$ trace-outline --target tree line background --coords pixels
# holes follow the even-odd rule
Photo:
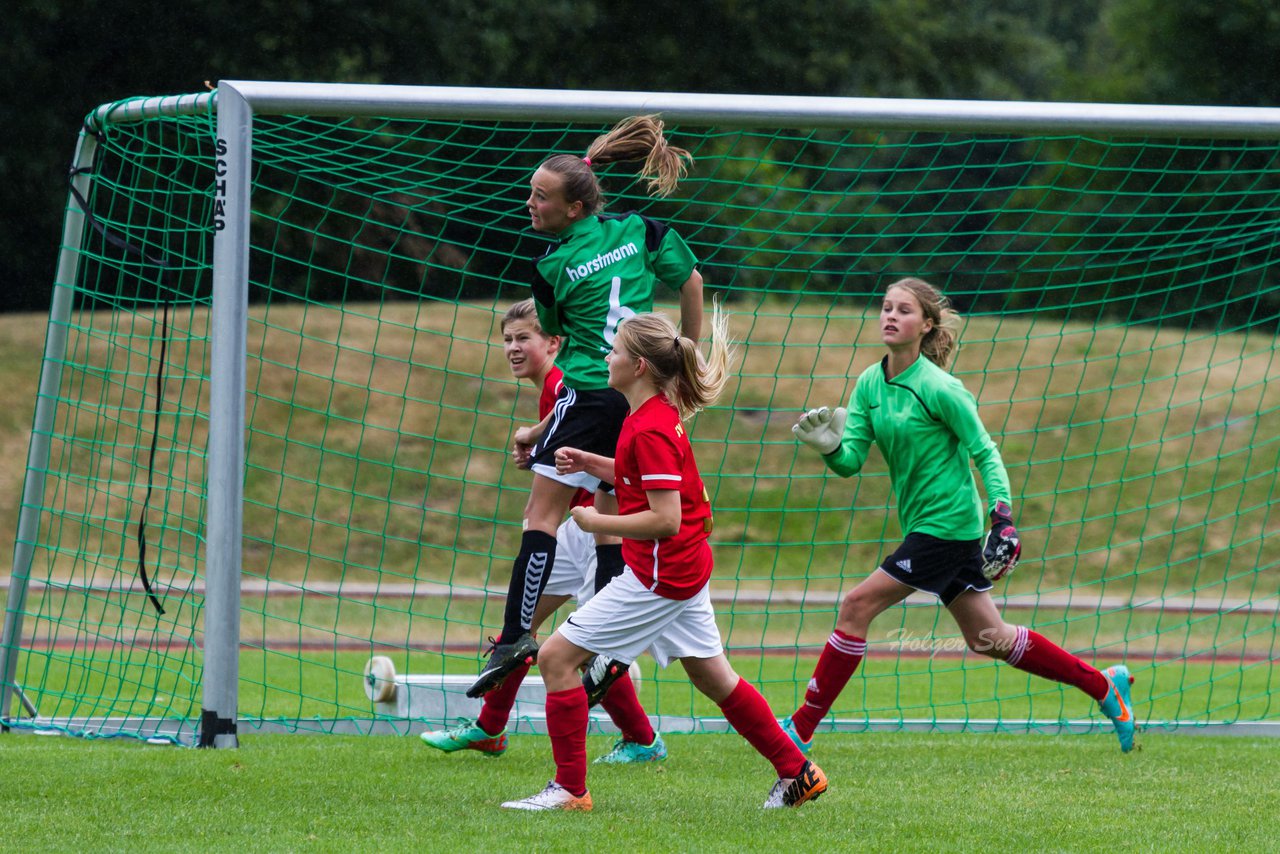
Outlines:
[[[677,2],[662,0],[387,0],[373,5],[327,0],[269,0],[248,6],[217,0],[185,5],[156,0],[110,3],[99,0],[20,0],[0,34],[0,64],[7,65],[8,92],[0,101],[6,143],[0,150],[1,256],[9,267],[0,282],[0,311],[44,311],[49,303],[74,142],[84,116],[100,104],[131,96],[197,92],[220,79],[306,80],[342,82],[847,96],[1040,100],[1280,106],[1280,7],[1271,0],[928,0],[704,0]]]

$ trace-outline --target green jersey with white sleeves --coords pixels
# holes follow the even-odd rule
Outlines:
[[[848,406],[848,416],[840,447],[823,458],[830,469],[847,478],[861,469],[873,440],[887,462],[903,534],[922,533],[949,540],[974,540],[985,536],[987,511],[999,500],[1011,504],[1009,480],[1002,458],[979,417],[975,399],[958,379],[923,356],[893,379],[886,378],[887,358],[860,373]],[[987,506],[982,505],[969,460],[975,461],[985,487]]]
[[[604,357],[610,351],[618,325],[628,317],[652,310],[657,281],[677,292],[695,269],[696,259],[682,237],[664,224],[633,212],[617,215],[593,215],[571,224],[536,262],[533,293],[541,326],[546,333],[565,337],[555,363],[563,372],[565,385],[576,390],[607,389],[608,369]]]

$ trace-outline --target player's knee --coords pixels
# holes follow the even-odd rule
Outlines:
[[[539,650],[537,658],[537,666],[544,675],[550,677],[566,677],[575,674],[580,663],[577,648],[573,645],[563,640],[559,634],[553,634]]]
[[[696,690],[705,695],[708,695],[713,687],[713,682],[706,674],[690,670],[687,673],[691,683]]]
[[[874,617],[877,611],[876,604],[859,588],[854,588],[843,597],[839,610],[839,618],[842,622],[863,625],[868,624]]]
[[[1008,624],[1004,624],[997,626],[985,627],[979,630],[965,634],[965,641],[970,651],[995,659],[1003,660],[1008,658],[1016,637],[1016,629]]]
[[[523,520],[523,531],[540,531],[554,537],[559,526],[559,522],[563,517],[563,513],[557,515],[555,511],[548,511],[544,508],[527,508]]]
[[[682,663],[691,683],[701,693],[716,703],[722,703],[736,688],[740,678],[723,655],[708,659],[683,659]]]

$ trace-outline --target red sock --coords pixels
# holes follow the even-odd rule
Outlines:
[[[614,683],[601,701],[601,705],[608,713],[613,722],[617,725],[625,740],[647,746],[652,744],[655,738],[655,734],[648,717],[639,701],[634,685],[628,673],[624,673]]]
[[[805,703],[791,716],[795,730],[802,740],[809,741],[816,727],[826,715],[860,663],[866,652],[866,640],[834,629],[821,654],[805,695]]]
[[[766,700],[746,679],[740,679],[734,690],[720,705],[728,723],[773,765],[779,777],[797,777],[806,762],[805,757],[781,728]]]
[[[586,791],[587,760],[586,755],[586,738],[589,721],[586,690],[580,685],[571,689],[548,693],[546,697],[546,722],[556,768],[555,781],[575,796],[582,796]]]
[[[520,687],[530,668],[530,665],[522,665],[507,676],[500,686],[485,694],[481,711],[477,719],[477,725],[488,735],[497,737],[506,727]]]
[[[1012,666],[1041,677],[1076,687],[1094,699],[1100,701],[1106,697],[1110,686],[1106,678],[1100,671],[1041,635],[1022,626],[1018,626],[1016,639],[1007,661]]]

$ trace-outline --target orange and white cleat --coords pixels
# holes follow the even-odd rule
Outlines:
[[[574,796],[566,789],[552,780],[542,792],[521,800],[504,802],[502,808],[532,811],[566,810],[571,811],[590,811],[593,807],[590,792],[584,792],[582,796]]]
[[[811,760],[807,759],[798,776],[791,778],[779,778],[771,790],[762,808],[797,807],[808,801],[816,799],[828,790],[828,782],[825,773]]]

